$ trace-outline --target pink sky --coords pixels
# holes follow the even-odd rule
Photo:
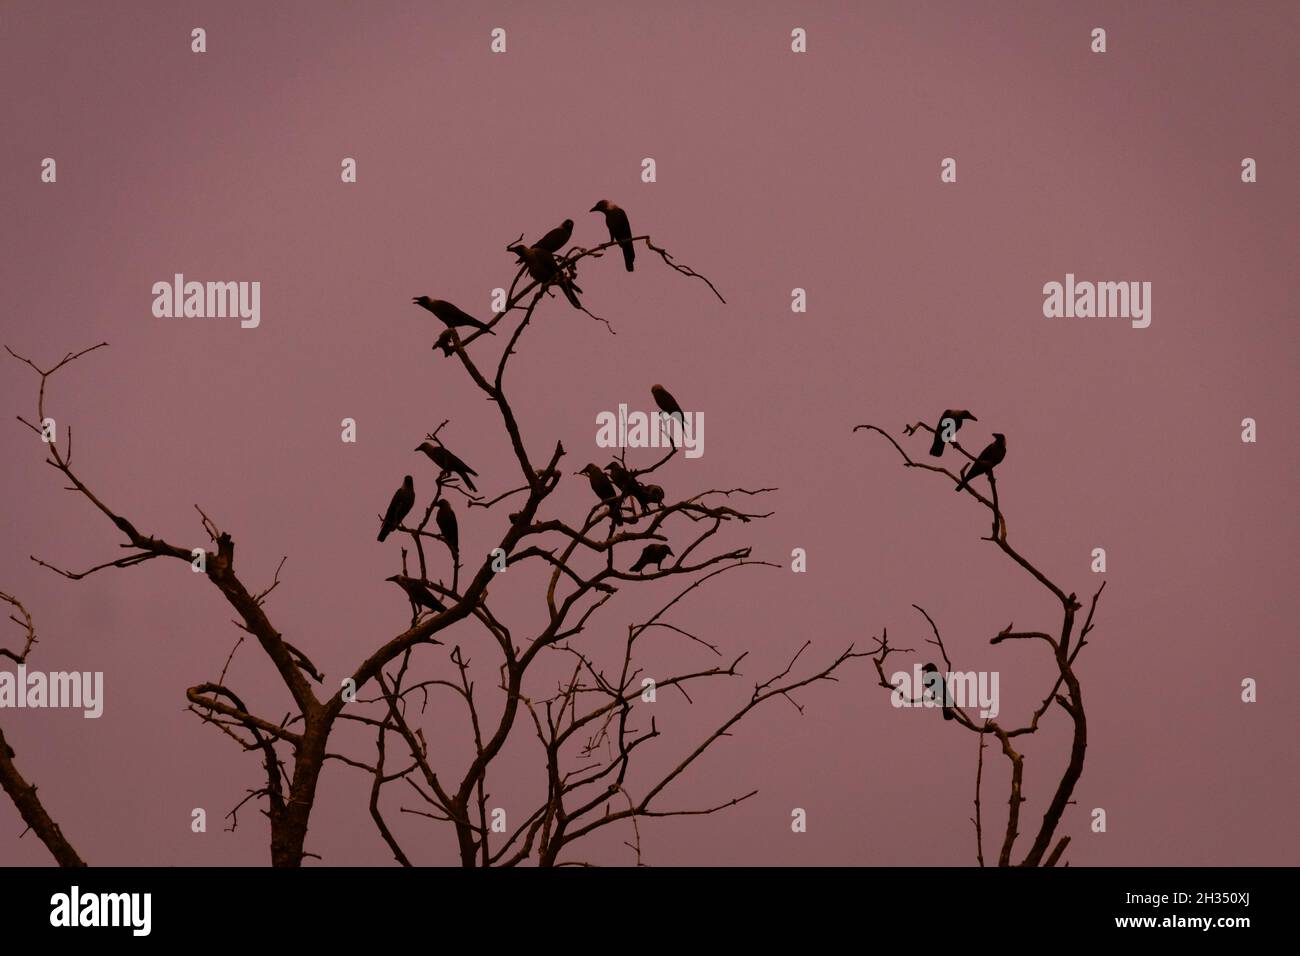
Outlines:
[[[935,3],[139,4],[7,3],[0,12],[0,79],[7,105],[0,155],[2,342],[45,363],[106,338],[111,344],[52,380],[51,414],[75,431],[74,466],[102,497],[148,532],[201,547],[195,502],[235,537],[240,575],[262,588],[288,555],[267,613],[335,682],[408,619],[394,586],[398,548],[374,543],[378,514],[407,472],[425,500],[435,474],[411,448],[446,417],[444,436],[496,492],[512,486],[510,450],[492,410],[458,368],[428,350],[437,330],[410,297],[428,293],[484,315],[490,291],[513,275],[505,244],[572,217],[584,245],[605,237],[596,199],[621,203],[634,226],[715,281],[729,304],[642,253],[631,275],[612,256],[584,268],[586,299],[618,335],[555,301],[543,306],[508,379],[531,448],[565,444],[567,472],[609,456],[593,442],[598,411],[648,407],[655,381],[708,419],[705,454],[664,472],[669,493],[739,485],[772,487],[773,517],[728,534],[784,568],[743,570],[690,599],[677,620],[732,655],[751,649],[744,678],[687,703],[664,694],[651,768],[671,765],[807,639],[813,664],[879,634],[923,648],[925,605],[961,669],[998,670],[1008,723],[1041,700],[1049,670],[1042,646],[987,644],[1002,626],[1055,629],[1059,615],[1038,587],[986,542],[983,511],[851,427],[869,421],[892,429],[964,405],[980,416],[960,437],[978,449],[994,430],[1009,436],[999,487],[1015,544],[1067,589],[1091,595],[1090,550],[1106,548],[1108,586],[1079,666],[1091,728],[1087,766],[1063,825],[1072,865],[1298,864],[1295,655],[1297,599],[1295,268],[1300,11],[1294,3],[1000,4]],[[249,807],[229,834],[219,820],[260,779],[257,761],[185,711],[184,688],[216,678],[238,634],[217,591],[179,562],[153,562],[71,583],[27,559],[81,568],[120,556],[116,530],[62,485],[14,414],[32,415],[36,377],[6,356],[0,367],[2,478],[0,589],[23,598],[42,636],[30,667],[105,671],[105,713],[0,711],[20,766],[87,861],[103,864],[264,864],[266,822]],[[642,823],[646,862],[664,864],[972,864],[975,739],[926,712],[893,709],[869,662],[853,662],[831,683],[757,711],[677,784],[666,805],[699,806],[758,788],[759,796],[721,815]],[[307,847],[332,865],[392,862],[366,811],[368,778],[336,762],[326,768]],[[193,279],[261,281],[261,326],[152,317],[150,286],[179,272]],[[1042,284],[1077,277],[1153,283],[1153,323],[1042,317]],[[1068,720],[1058,710],[1026,744],[1026,820],[1037,824],[1064,760]],[[274,720],[288,704],[261,652],[246,644],[231,666],[230,684]],[[511,811],[535,791],[542,758],[522,725],[494,794]],[[591,647],[617,642],[672,586],[622,593],[590,628]],[[418,862],[455,863],[451,835],[396,812],[389,813]],[[0,864],[47,864],[49,853],[0,804]],[[493,594],[503,613],[527,622],[539,600],[525,573]],[[491,546],[504,517],[461,516],[465,548]],[[985,807],[1005,807],[1006,764],[991,751],[985,766]],[[699,647],[663,641],[652,670],[699,664]],[[629,864],[622,831],[573,856]],[[581,479],[566,477],[555,501],[570,517],[591,498]],[[458,717],[444,699],[428,718],[431,735]],[[489,30],[507,28],[508,54],[489,53]],[[189,832],[191,808],[208,809],[209,833]],[[358,420],[358,444],[339,442],[341,418]],[[1089,52],[1092,27],[1108,29],[1108,53]],[[939,162],[957,158],[958,183],[940,184]],[[1259,703],[1239,702],[1244,677],[1259,680]],[[808,54],[789,52],[793,27],[808,30]],[[1091,808],[1107,809],[1108,833],[1089,832]],[[190,53],[192,27],[207,29],[208,53]],[[789,572],[793,547],[808,550],[807,574]],[[58,159],[58,183],[39,182],[45,156]],[[808,314],[790,312],[792,288],[807,289]],[[338,181],[346,156],[358,159],[358,183]],[[808,810],[807,833],[790,832],[791,808]],[[1259,161],[1259,182],[1239,181],[1245,156]],[[1258,420],[1259,443],[1240,442],[1245,416]],[[658,182],[640,182],[641,158],[656,158]]]

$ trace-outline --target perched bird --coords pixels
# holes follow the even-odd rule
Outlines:
[[[390,533],[398,528],[405,517],[413,507],[415,500],[415,495],[412,476],[407,475],[404,479],[402,486],[394,493],[384,517],[377,540],[382,543]]]
[[[456,334],[452,329],[448,328],[441,332],[432,348],[441,350],[445,356],[451,356],[455,350],[456,346]]]
[[[622,518],[619,506],[620,495],[610,480],[600,468],[593,463],[590,463],[576,474],[585,475],[588,479],[593,493],[600,499],[608,505],[609,515],[614,525],[621,524]]]
[[[960,491],[967,487],[971,480],[981,474],[986,474],[991,476],[993,468],[1003,461],[1006,453],[1006,442],[1004,434],[993,433],[994,441],[982,450],[977,458],[964,473],[962,478],[955,490]]]
[[[651,501],[645,489],[631,472],[626,469],[621,462],[615,459],[606,466],[606,470],[614,484],[621,493],[637,501],[645,509]]]
[[[549,250],[520,244],[516,244],[508,247],[507,251],[514,252],[525,265],[531,277],[544,285],[551,283],[558,284],[571,305],[575,308],[582,309],[581,303],[575,294],[582,291],[560,267]]]
[[[448,327],[467,327],[492,334],[496,333],[488,325],[464,312],[452,303],[438,299],[431,299],[427,296],[420,296],[412,299],[413,303],[431,312]]]
[[[684,427],[684,414],[680,406],[671,394],[662,386],[662,385],[654,384],[651,390],[653,398],[660,409],[667,415],[678,420]]]
[[[443,473],[450,472],[456,474],[472,493],[477,490],[470,477],[479,474],[440,444],[429,441],[425,441],[414,450],[426,454]]]
[[[627,272],[633,271],[635,254],[633,243],[631,242],[632,234],[628,218],[624,210],[620,207],[606,200],[601,200],[589,211],[603,213],[611,240],[619,242],[623,255]]]
[[[645,547],[637,561],[629,568],[629,572],[641,572],[651,564],[656,565],[656,570],[662,571],[662,561],[674,553],[667,544],[653,543]]]
[[[561,225],[551,230],[533,244],[534,248],[542,249],[553,253],[557,252],[567,244],[571,236],[574,224],[573,220],[567,218]]]
[[[397,574],[384,579],[396,583],[406,593],[411,602],[420,607],[435,611],[445,611],[446,607],[422,582],[409,576]]]
[[[655,484],[642,484],[641,486],[649,502],[658,505],[662,505],[665,497],[665,493],[662,487]]]
[[[955,719],[950,705],[954,702],[948,692],[946,684],[936,665],[932,663],[926,663],[921,670],[926,675],[923,679],[925,687],[933,693],[933,699],[941,703],[943,716],[945,720]]]
[[[440,498],[437,503],[435,520],[441,534],[454,556],[458,556],[458,522],[450,503],[444,498]]]
[[[934,438],[930,450],[931,455],[937,457],[941,456],[947,441],[944,434],[947,428],[951,427],[953,437],[960,428],[964,420],[979,421],[969,410],[960,409],[956,410],[950,409],[944,411],[934,430]]]

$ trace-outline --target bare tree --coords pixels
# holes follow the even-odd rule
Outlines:
[[[80,867],[86,865],[46,809],[37,794],[37,787],[22,776],[14,762],[16,755],[0,726],[0,786],[18,810],[28,829],[36,834],[61,866]],[[10,620],[19,625],[24,634],[21,650],[15,652],[0,645],[0,657],[6,658],[19,665],[25,664],[37,640],[35,626],[31,615],[18,599],[0,591],[0,601],[11,606]]]
[[[369,816],[399,864],[412,862],[381,811],[384,789],[396,783],[420,802],[411,812],[453,828],[462,865],[564,864],[561,854],[580,838],[623,820],[630,824],[638,862],[642,853],[637,818],[714,813],[755,795],[753,790],[712,806],[678,810],[661,806],[664,792],[756,706],[780,696],[796,706],[794,691],[827,680],[847,661],[865,655],[850,647],[805,677],[791,675],[807,643],[778,674],[759,682],[733,715],[669,762],[672,768],[635,789],[628,776],[634,754],[661,735],[656,722],[637,706],[644,676],[633,654],[656,634],[721,659],[721,649],[666,617],[686,597],[726,571],[769,564],[752,558],[747,546],[713,547],[722,529],[767,517],[742,504],[775,489],[715,488],[679,497],[657,495],[598,502],[574,521],[542,514],[558,483],[565,450],[557,440],[543,456],[526,442],[505,388],[506,372],[539,306],[559,287],[568,294],[580,264],[600,259],[615,241],[588,248],[575,245],[557,259],[558,270],[539,281],[521,267],[511,284],[505,306],[483,329],[463,337],[453,328],[440,335],[434,349],[456,359],[474,386],[495,405],[518,468],[517,477],[492,497],[470,493],[452,473],[443,471],[421,520],[398,529],[410,540],[401,550],[401,573],[433,597],[436,612],[413,605],[409,626],[380,640],[327,697],[324,674],[272,624],[265,602],[280,582],[281,563],[270,586],[257,592],[236,574],[234,539],[196,505],[201,523],[216,549],[204,555],[206,576],[236,613],[238,625],[255,640],[294,702],[294,712],[279,720],[257,715],[225,677],[238,642],[218,677],[187,689],[190,710],[259,758],[261,780],[229,814],[234,827],[241,805],[264,800],[273,866],[297,867],[305,857],[308,826],[325,762],[333,759],[371,776]],[[488,816],[489,775],[516,729],[530,727],[545,756],[544,795],[529,815],[508,833],[495,834]],[[191,562],[191,550],[149,533],[108,505],[73,468],[71,428],[65,444],[46,442],[47,462],[124,535],[125,556],[75,572],[32,558],[71,580],[160,558]],[[649,619],[629,626],[613,667],[579,638],[620,589],[666,578],[690,581]],[[520,637],[493,611],[488,592],[503,560],[506,567],[534,561],[547,567],[543,622]],[[497,547],[480,558],[448,547],[450,574],[437,575],[438,554],[425,551],[442,537],[427,527],[439,501],[453,494],[465,499],[465,512],[498,524]],[[430,693],[449,693],[459,699],[472,745],[464,765],[428,746],[420,720]],[[656,691],[671,689],[689,701],[692,687],[739,675],[745,655],[692,668],[656,681]],[[488,636],[497,656],[494,686],[484,691],[472,675],[470,658],[459,642],[435,654],[467,628]],[[373,733],[374,756],[355,757],[329,748],[339,721],[352,722]],[[670,523],[680,552],[654,570],[626,571],[628,551],[669,539]],[[46,387],[53,374],[102,343],[45,368],[9,350],[39,376],[36,423],[18,418],[39,435],[46,416]],[[566,678],[548,688],[532,679],[542,656],[567,661]],[[722,300],[712,283],[642,235],[634,237],[677,273],[703,281]],[[641,469],[625,466],[642,488],[679,454],[676,446]],[[496,358],[483,354],[489,345],[505,341]],[[581,308],[613,333],[611,323]],[[436,441],[447,420],[426,436]],[[393,743],[404,753],[394,766]]]
[[[1067,593],[1009,543],[1006,519],[1000,506],[994,469],[988,473],[990,493],[987,497],[968,484],[962,489],[991,514],[991,532],[981,540],[989,541],[1050,593],[1061,605],[1061,622],[1053,634],[1043,630],[1016,630],[1011,622],[989,640],[994,646],[1010,640],[1042,641],[1051,649],[1056,675],[1052,686],[1024,725],[1009,728],[992,719],[975,720],[960,707],[950,707],[951,723],[978,736],[974,826],[979,866],[984,866],[981,794],[986,735],[994,735],[1010,765],[1008,818],[997,860],[997,866],[1012,866],[1013,847],[1020,833],[1024,755],[1017,750],[1018,739],[1035,733],[1054,701],[1071,718],[1073,730],[1069,758],[1028,850],[1018,866],[1055,866],[1072,838],[1067,834],[1051,845],[1083,769],[1087,745],[1087,725],[1081,687],[1073,666],[1093,627],[1093,619],[1104,584],[1094,594],[1075,639],[1076,616],[1083,609],[1074,592]],[[912,459],[895,437],[876,425],[866,424],[854,428],[884,435],[898,453],[907,468],[922,469],[959,483],[959,475],[941,466]],[[880,685],[893,693],[897,687],[886,678],[885,663],[890,654],[913,650],[890,646],[886,629],[872,651]],[[938,626],[922,606],[911,605],[924,616],[933,636],[926,641],[940,649],[948,675],[954,670]],[[934,429],[920,421],[903,429],[905,438],[921,431],[934,435]],[[976,459],[954,440],[949,445],[972,464]]]

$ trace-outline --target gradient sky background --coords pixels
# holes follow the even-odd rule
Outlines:
[[[1107,548],[1109,583],[1080,666],[1091,735],[1086,769],[1063,825],[1071,864],[1299,864],[1296,665],[1296,247],[1300,7],[1293,3],[999,4],[939,3],[7,4],[0,6],[2,342],[45,363],[106,338],[111,344],[52,380],[50,413],[75,430],[75,467],[99,494],[148,533],[203,546],[195,502],[235,537],[242,579],[261,588],[288,556],[268,614],[335,682],[409,616],[392,584],[399,548],[374,543],[379,513],[406,472],[425,501],[435,472],[412,448],[435,425],[495,492],[514,485],[509,447],[491,409],[455,365],[428,351],[436,328],[409,298],[427,292],[479,313],[513,272],[505,244],[573,217],[582,244],[604,237],[597,198],[622,203],[635,227],[717,282],[729,304],[642,253],[630,276],[612,256],[583,269],[587,303],[615,324],[617,336],[558,301],[545,305],[507,380],[532,450],[565,442],[568,472],[596,459],[594,416],[623,402],[645,409],[655,381],[707,418],[705,455],[663,472],[670,495],[711,487],[772,486],[774,516],[726,537],[786,567],[737,571],[687,603],[675,620],[734,654],[751,648],[744,679],[684,701],[661,694],[651,768],[671,765],[807,639],[811,666],[880,633],[919,649],[928,632],[912,601],[930,609],[959,669],[1000,670],[1004,721],[1028,714],[1051,678],[1043,646],[986,643],[1004,625],[1055,630],[1060,616],[1044,592],[987,543],[984,512],[939,480],[903,469],[884,439],[850,431],[864,421],[892,428],[963,405],[980,416],[960,437],[978,449],[995,429],[1010,440],[999,486],[1014,544],[1069,590],[1091,595],[1090,549]],[[184,710],[184,688],[217,677],[239,632],[214,587],[174,561],[65,581],[27,557],[80,568],[119,556],[117,532],[80,497],[67,494],[16,414],[33,414],[37,377],[7,357],[0,365],[0,588],[23,598],[42,636],[30,667],[106,671],[106,712],[97,722],[70,711],[0,712],[19,764],[86,860],[103,864],[264,864],[267,825],[249,806],[232,834],[220,819],[260,779],[258,762]],[[759,796],[720,815],[642,823],[647,863],[972,865],[975,739],[926,711],[894,710],[866,660],[798,699],[765,705],[676,785],[664,806],[699,806],[757,788]],[[367,777],[329,763],[306,846],[330,865],[392,863],[366,812]],[[262,325],[153,318],[150,285],[178,271],[195,280],[261,280]],[[1152,281],[1154,322],[1044,319],[1041,286],[1070,272],[1082,279]],[[1024,852],[1065,760],[1068,719],[1057,709],[1026,744]],[[492,802],[518,813],[540,782],[541,755],[522,724]],[[585,647],[612,646],[672,585],[627,589],[592,623]],[[242,647],[228,682],[272,720],[287,699],[258,648]],[[396,810],[387,813],[418,862],[454,863],[450,836]],[[0,806],[0,864],[47,864],[50,858],[7,803]],[[535,614],[537,589],[513,572],[492,597],[516,622]],[[650,672],[711,662],[699,647],[663,637]],[[505,516],[461,516],[466,550],[494,544]],[[632,863],[622,830],[567,858]],[[984,807],[1005,812],[1007,765],[988,753]],[[552,507],[571,517],[590,502],[584,482],[566,477]],[[443,698],[425,725],[448,735],[461,715]],[[456,637],[489,663],[485,633],[466,625]],[[189,832],[190,808],[208,808],[209,833]],[[359,420],[358,445],[338,441],[343,416]],[[494,26],[508,29],[508,54],[488,53]],[[1108,29],[1109,53],[1088,51],[1093,26]],[[359,183],[339,182],[342,157],[358,159]],[[794,546],[808,549],[808,574],[787,570]],[[789,52],[792,27],[808,29],[808,54]],[[1240,183],[1243,156],[1259,160],[1259,183]],[[38,181],[43,157],[58,159],[58,184]],[[958,184],[939,183],[944,156],[958,159]],[[191,27],[207,28],[208,53],[190,53]],[[790,833],[791,807],[808,810],[808,833]],[[793,287],[808,289],[808,314],[790,313]],[[1258,704],[1238,700],[1246,676],[1260,681]],[[1108,833],[1089,832],[1091,808],[1107,809]],[[1259,421],[1258,444],[1239,441],[1244,416]],[[644,156],[658,160],[658,183],[639,182]]]

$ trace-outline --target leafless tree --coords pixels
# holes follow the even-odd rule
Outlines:
[[[30,831],[36,834],[61,866],[80,867],[86,865],[45,808],[37,793],[37,787],[22,776],[14,762],[16,755],[0,726],[0,786],[12,802]],[[31,614],[16,597],[0,591],[0,602],[13,608],[8,618],[23,630],[22,650],[14,651],[0,645],[0,658],[6,658],[18,665],[25,665],[37,640],[35,627]]]
[[[994,646],[1010,640],[1042,641],[1051,649],[1056,675],[1051,688],[1023,725],[1009,728],[990,718],[977,721],[959,707],[952,707],[952,725],[974,733],[979,737],[973,822],[975,826],[978,865],[984,866],[981,794],[986,735],[994,735],[1010,765],[1008,818],[997,860],[997,866],[1056,866],[1071,839],[1067,834],[1051,845],[1083,769],[1087,745],[1087,725],[1081,686],[1073,666],[1092,629],[1095,610],[1105,583],[1094,593],[1076,639],[1074,635],[1077,616],[1083,608],[1074,592],[1067,593],[1009,543],[1006,518],[1000,506],[994,469],[988,476],[990,492],[987,497],[968,484],[964,488],[966,494],[990,511],[991,533],[982,539],[991,542],[1042,587],[1047,589],[1061,605],[1061,622],[1053,634],[1045,630],[1016,630],[1012,622],[989,640]],[[1013,847],[1020,833],[1024,755],[1017,750],[1020,738],[1034,734],[1054,702],[1071,718],[1073,730],[1069,758],[1027,853],[1017,865],[1012,862]],[[913,459],[895,437],[876,425],[864,424],[853,429],[879,433],[891,443],[906,467],[934,473],[957,483],[960,477],[945,467]],[[884,630],[872,652],[881,687],[894,692],[896,688],[886,677],[885,664],[890,654],[913,650],[891,646]],[[926,621],[933,636],[926,641],[939,649],[945,664],[945,675],[954,671],[938,627],[924,607],[913,605]],[[903,428],[905,439],[924,431],[933,436],[935,430],[921,421]],[[970,463],[976,459],[955,440],[949,445]]]
[[[739,676],[745,652],[725,663],[720,648],[667,617],[686,597],[725,572],[763,564],[744,546],[715,547],[714,538],[725,528],[767,517],[743,504],[775,489],[712,489],[648,504],[623,499],[597,503],[574,521],[542,513],[561,478],[562,443],[541,455],[525,441],[505,384],[507,370],[539,307],[551,299],[558,280],[573,280],[580,265],[598,261],[614,242],[572,247],[559,260],[560,274],[539,283],[521,267],[510,286],[505,307],[481,330],[463,337],[450,329],[434,344],[440,361],[454,357],[475,387],[496,406],[519,472],[491,497],[473,494],[445,471],[419,523],[402,524],[401,570],[435,594],[445,609],[425,612],[413,605],[410,625],[379,640],[332,692],[304,649],[291,644],[271,620],[266,600],[280,583],[281,563],[270,586],[258,592],[236,574],[234,539],[195,505],[214,550],[205,554],[205,574],[237,615],[237,624],[255,641],[293,700],[294,712],[280,719],[257,715],[227,680],[230,657],[217,678],[186,690],[190,710],[259,758],[261,782],[231,812],[232,827],[242,804],[260,800],[269,819],[271,864],[288,868],[302,864],[309,823],[324,766],[333,759],[370,776],[369,816],[398,863],[410,866],[411,856],[384,818],[382,796],[393,783],[420,802],[411,812],[453,828],[462,866],[577,863],[564,853],[583,836],[626,820],[638,862],[642,859],[638,818],[714,813],[755,795],[752,790],[711,806],[679,810],[662,806],[663,795],[707,750],[761,703],[780,697],[795,705],[794,691],[833,679],[840,666],[861,654],[851,647],[805,676],[793,676],[807,643],[778,674],[756,683],[732,716],[666,763],[672,767],[638,788],[628,779],[633,756],[661,735],[649,707],[639,707],[643,675],[634,653],[655,637],[679,642],[715,660],[656,681],[656,692],[672,690],[688,700],[693,687]],[[545,757],[544,795],[533,810],[507,833],[494,833],[488,805],[489,777],[509,738],[520,728],[533,734]],[[109,505],[72,466],[72,431],[65,443],[46,442],[47,462],[121,533],[124,556],[75,572],[32,558],[71,580],[160,558],[192,562],[191,550],[149,533]],[[628,626],[613,667],[601,663],[601,642],[582,638],[594,619],[623,588],[668,578],[684,582],[681,589],[647,620]],[[497,575],[493,553],[509,567],[532,561],[547,566],[544,620],[527,635],[516,635],[493,610],[488,591]],[[464,498],[463,516],[498,525],[496,549],[485,555],[451,555],[449,574],[439,576],[438,534],[427,527],[439,500],[453,494]],[[421,722],[432,693],[450,693],[458,701],[472,745],[464,766],[428,745]],[[374,755],[353,756],[332,749],[333,732],[346,720],[372,732]],[[18,419],[40,435],[50,377],[102,343],[45,368],[9,350],[40,377],[35,422]],[[670,523],[678,553],[654,571],[622,571],[645,544],[669,539]],[[466,630],[497,655],[494,686],[484,689],[472,677]],[[634,237],[673,270],[704,282],[722,300],[711,282],[641,235]],[[540,658],[567,660],[563,681],[532,680]],[[679,454],[674,446],[657,460],[630,470],[638,482],[656,476]],[[438,708],[440,725],[451,719],[447,708]]]

